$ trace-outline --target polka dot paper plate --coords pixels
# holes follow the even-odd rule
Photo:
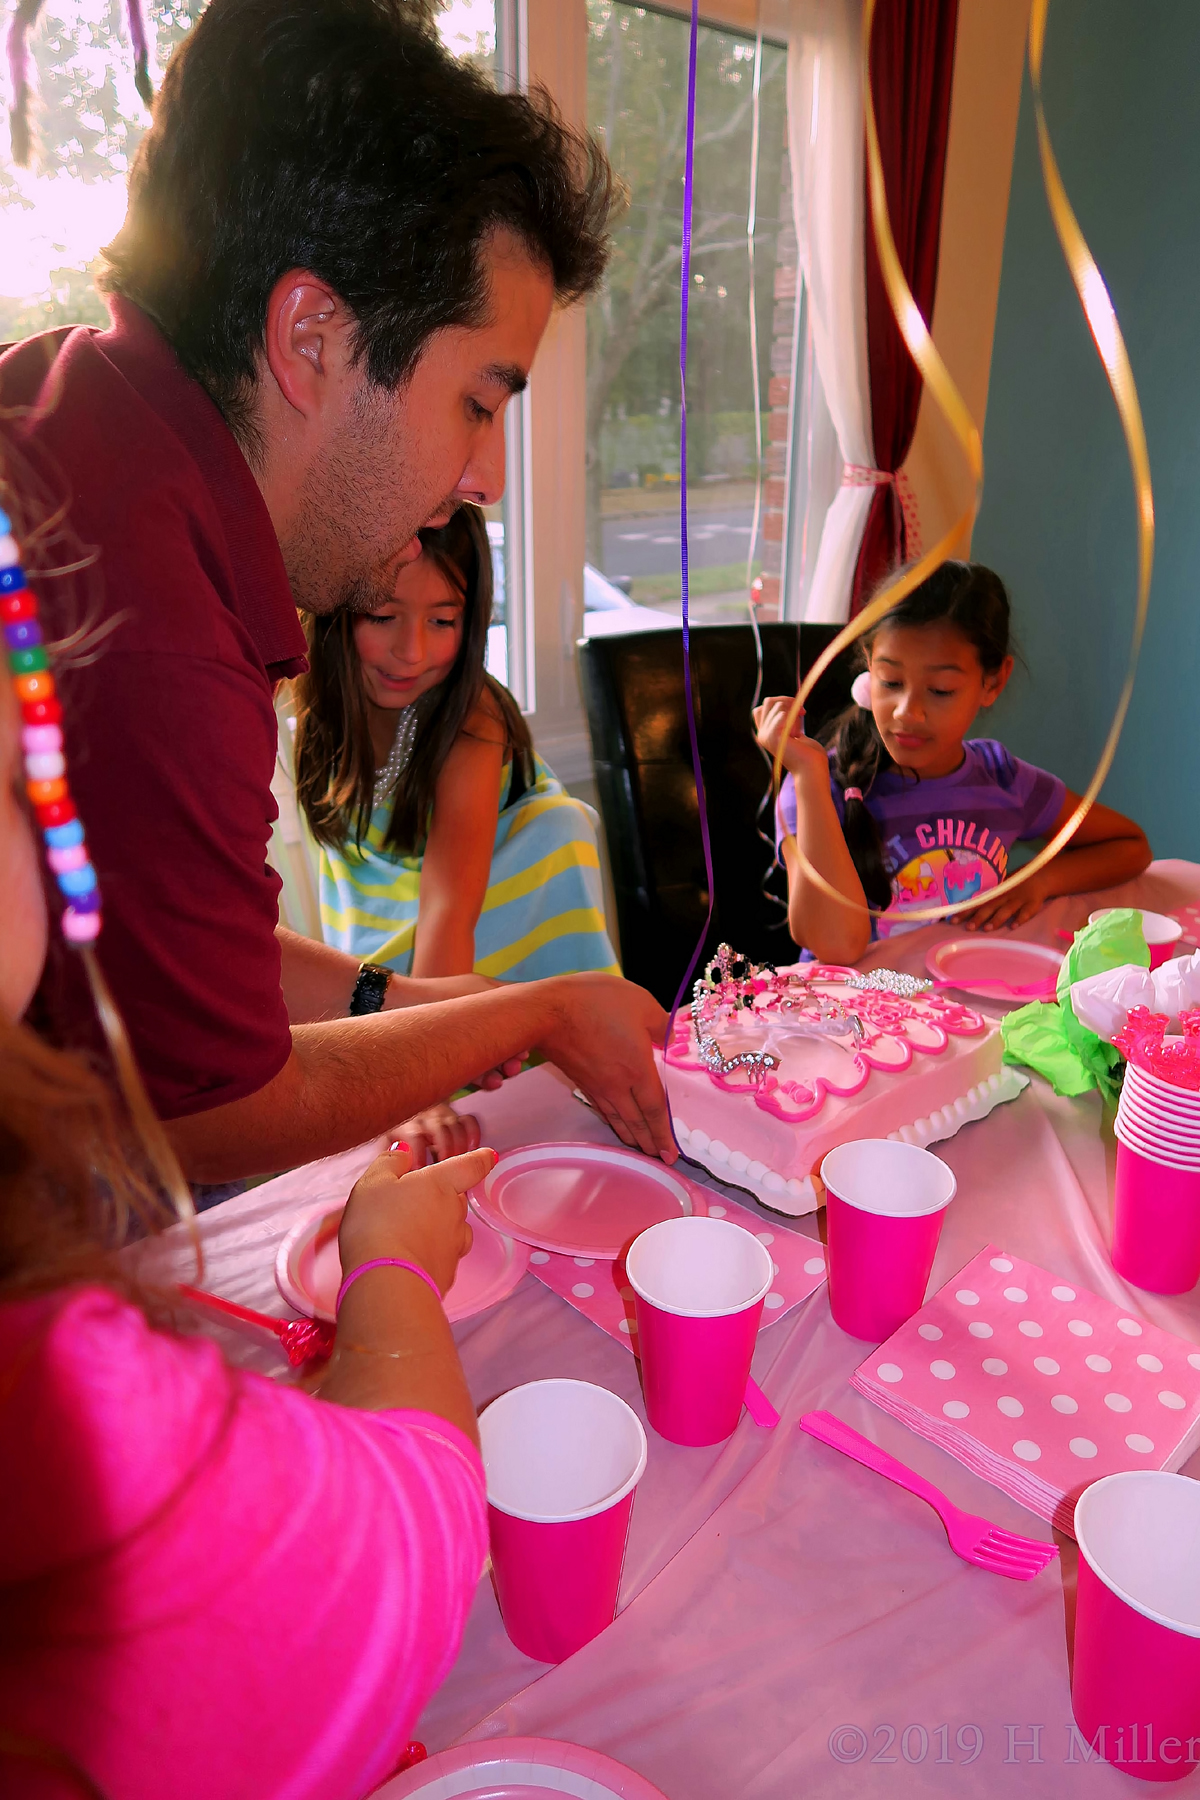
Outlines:
[[[375,1793],[373,1800],[492,1800],[546,1800],[547,1796],[572,1796],[576,1800],[666,1800],[659,1789],[634,1772],[598,1752],[564,1742],[539,1738],[509,1738],[484,1742],[472,1742],[435,1755],[393,1779]]]
[[[342,1276],[337,1234],[345,1202],[327,1202],[305,1214],[285,1237],[276,1256],[276,1283],[282,1296],[297,1312],[332,1323],[336,1320],[335,1303]],[[507,1297],[520,1282],[529,1262],[529,1248],[475,1219],[471,1251],[460,1261],[454,1281],[442,1304],[451,1323],[466,1319]]]
[[[654,1159],[626,1150],[585,1143],[565,1143],[524,1147],[503,1153],[483,1183],[471,1190],[471,1202],[478,1214],[497,1230],[533,1246],[558,1254],[615,1260],[634,1237],[655,1223],[679,1216],[706,1215],[705,1190]]]
[[[1075,1502],[1085,1487],[1101,1476],[1133,1468],[1177,1470],[1200,1441],[1200,1350],[1088,1291],[989,1245],[858,1369],[851,1381],[861,1393],[1041,1516],[1070,1532]]]

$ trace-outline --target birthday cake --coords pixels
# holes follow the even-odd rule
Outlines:
[[[664,1057],[664,1078],[676,1136],[684,1155],[774,1209],[795,1216],[815,1209],[821,1201],[811,1178],[831,1148],[851,1139],[894,1137],[922,1146],[947,1138],[1023,1090],[1029,1078],[1002,1063],[1001,1032],[981,1014],[937,992],[923,979],[883,969],[869,972],[811,963],[780,970],[746,964],[724,945],[694,989],[693,1005],[679,1011]]]

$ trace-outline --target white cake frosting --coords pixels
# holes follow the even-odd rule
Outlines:
[[[778,1211],[796,1215],[815,1209],[820,1199],[811,1179],[828,1150],[849,1139],[892,1136],[923,1146],[946,1138],[1026,1087],[1028,1077],[1002,1065],[1000,1030],[973,1009],[931,991],[928,982],[879,970],[866,977],[851,969],[809,963],[778,971],[745,965],[724,945],[695,990],[693,1007],[680,1010],[665,1058],[664,1077],[675,1130],[684,1155]]]

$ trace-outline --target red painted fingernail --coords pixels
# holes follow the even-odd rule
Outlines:
[[[390,1146],[390,1152],[409,1152],[410,1148],[409,1144],[403,1140],[396,1140]]]

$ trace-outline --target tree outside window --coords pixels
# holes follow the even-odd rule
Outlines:
[[[589,304],[587,359],[587,557],[637,603],[679,613],[679,301],[688,47],[687,21],[619,0],[588,0],[588,122],[599,131],[630,192],[630,208],[616,231],[614,256],[603,291]],[[759,368],[750,367],[747,232],[753,117],[754,39],[741,34],[702,26],[699,35],[688,390],[691,588],[698,618],[744,618],[757,468],[753,383],[757,380],[766,420],[776,323],[781,323],[789,355],[795,308],[795,279],[777,283],[779,268],[796,254],[786,162],[786,51],[780,44],[764,43],[760,90],[760,146],[755,247]],[[763,565],[760,530],[750,573]]]
[[[45,0],[30,40],[32,154],[29,168],[14,167],[8,141],[6,106],[0,118],[0,342],[9,342],[64,324],[107,324],[107,313],[95,283],[101,248],[115,235],[125,214],[127,171],[150,117],[136,90],[124,0]],[[490,69],[495,52],[495,0],[408,0],[413,9],[434,23],[449,49]],[[171,54],[201,13],[206,0],[151,0],[146,12],[154,87]]]

